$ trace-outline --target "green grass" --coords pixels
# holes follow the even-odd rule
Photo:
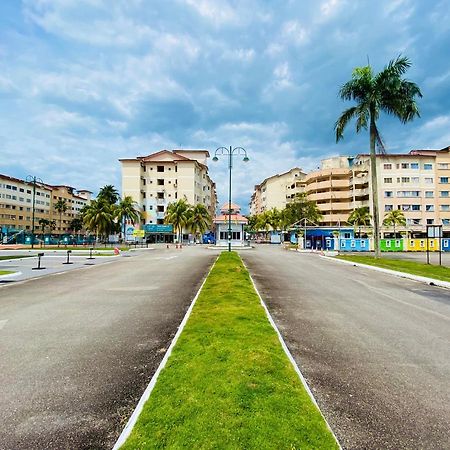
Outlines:
[[[442,266],[430,265],[413,261],[394,259],[389,259],[384,257],[377,259],[371,256],[353,255],[343,255],[336,258],[374,266],[407,273],[420,276],[427,277],[444,281],[450,281],[450,268]]]
[[[23,258],[33,257],[35,255],[17,255],[11,256],[11,255],[9,256],[0,256],[0,260],[20,259]]]
[[[13,271],[5,270],[0,270],[0,276],[5,275],[11,274],[16,272]]]
[[[313,404],[282,348],[275,332],[269,323],[245,268],[237,254],[225,252],[221,255],[207,280],[190,317],[133,431],[122,449],[290,449],[334,449],[338,447],[319,412]]]

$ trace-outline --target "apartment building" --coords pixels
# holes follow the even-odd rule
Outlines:
[[[57,223],[56,233],[62,234],[70,231],[70,221],[78,215],[82,207],[90,201],[91,192],[85,190],[77,191],[73,188],[66,186],[54,186],[47,184],[36,183],[34,199],[34,227],[37,233],[39,229],[39,220],[44,219],[51,220],[56,219]],[[6,234],[22,231],[32,231],[33,203],[33,184],[24,180],[0,174],[0,228],[3,236]],[[61,225],[59,213],[54,208],[56,201],[62,198],[66,199],[67,211],[62,215]]]
[[[304,180],[306,175],[300,168],[296,167],[284,173],[274,175],[263,180],[260,184],[256,185],[250,201],[250,215],[260,214],[265,211],[274,208],[281,210],[285,208],[288,203],[293,200],[298,193],[304,192],[305,184]]]
[[[122,196],[130,195],[139,206],[142,212],[142,224],[163,224],[168,205],[180,199],[185,198],[187,202],[193,205],[202,204],[208,208],[214,218],[217,200],[215,186],[208,173],[207,159],[210,155],[207,150],[195,150],[178,149],[174,150],[162,150],[146,156],[120,160],[122,167]]]

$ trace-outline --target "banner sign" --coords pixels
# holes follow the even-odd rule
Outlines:
[[[138,237],[144,237],[145,235],[145,231],[143,230],[134,230],[132,234],[133,236]]]
[[[173,228],[172,224],[145,224],[144,227],[145,232],[150,233],[171,233],[173,232]]]

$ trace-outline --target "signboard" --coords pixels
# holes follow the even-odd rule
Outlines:
[[[126,227],[126,233],[125,231],[126,236],[132,236],[135,230],[133,226],[130,226]]]
[[[172,224],[145,224],[144,227],[145,232],[150,233],[171,233],[173,232],[173,228]]]
[[[134,230],[132,234],[133,236],[138,237],[144,237],[145,235],[145,231],[143,230]]]

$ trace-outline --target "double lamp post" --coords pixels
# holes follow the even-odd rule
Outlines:
[[[232,180],[233,156],[243,156],[243,161],[248,163],[249,159],[247,153],[245,149],[241,147],[231,147],[220,147],[216,149],[215,154],[212,160],[216,163],[219,159],[218,156],[228,156],[229,180],[228,210],[228,251],[231,252],[232,230],[231,224],[232,206]]]

